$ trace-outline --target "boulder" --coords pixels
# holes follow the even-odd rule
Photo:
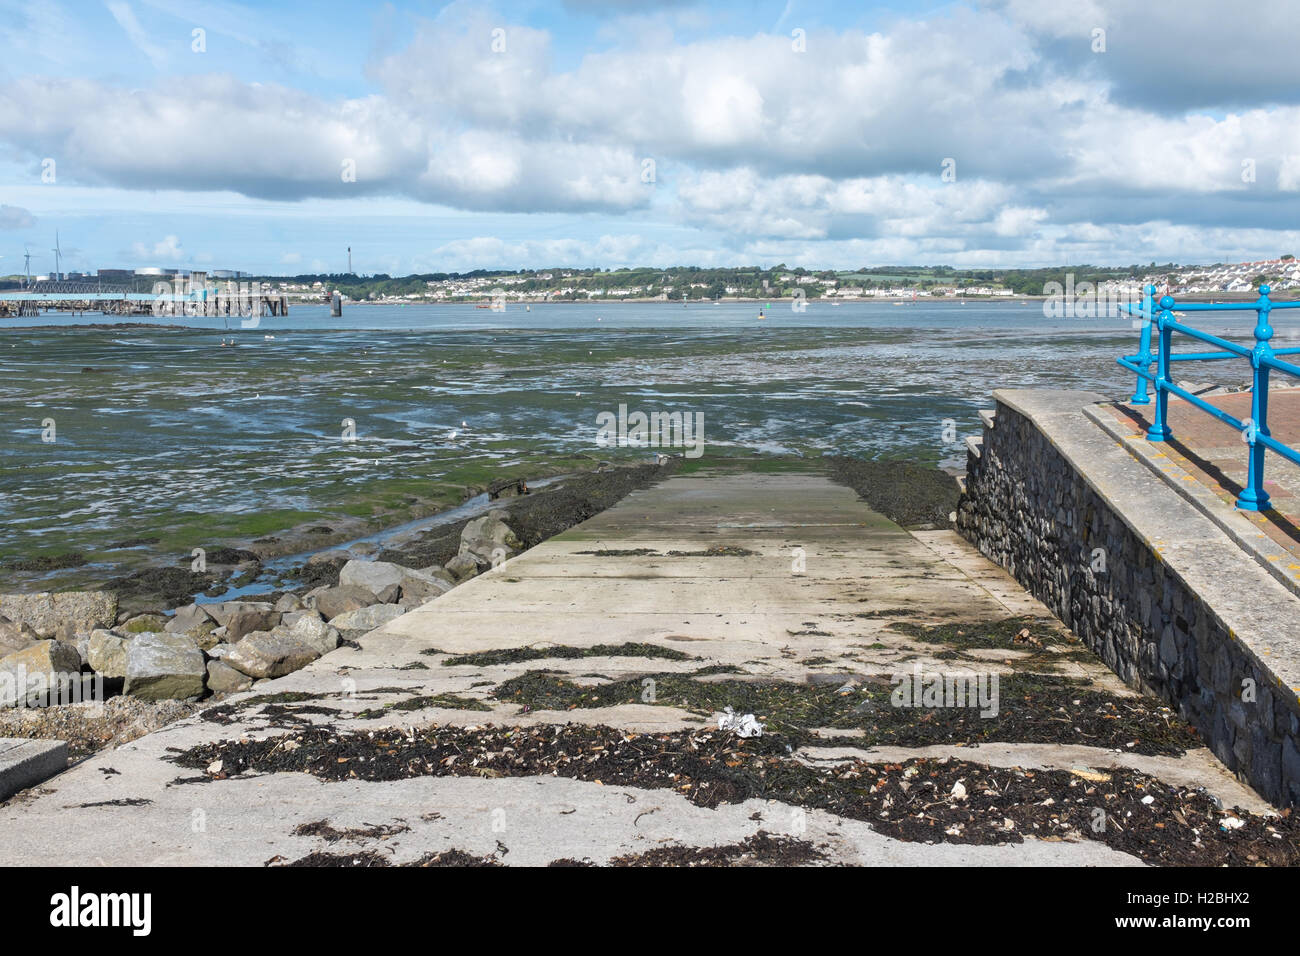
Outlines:
[[[97,628],[113,626],[117,613],[117,600],[115,592],[101,591],[74,591],[70,592],[43,592],[32,594],[0,594],[0,615],[16,623],[29,625],[41,638],[70,638],[77,633],[87,633]]]
[[[90,634],[77,634],[71,643],[76,647],[81,661],[83,670],[89,666],[89,644]]]
[[[230,615],[225,623],[226,630],[223,639],[227,643],[236,643],[246,635],[256,631],[269,630],[279,623],[280,614],[268,606],[265,610],[260,607],[248,607],[240,608]]]
[[[403,615],[407,609],[397,604],[376,604],[342,614],[330,620],[330,626],[342,631],[366,633],[382,626],[392,620]]]
[[[206,675],[206,664],[204,656],[192,639],[185,635],[165,632],[144,632],[131,639],[126,650],[126,669],[124,690],[126,694],[148,700],[183,699],[199,697],[203,694]]]
[[[338,647],[340,639],[339,631],[335,626],[326,623],[312,611],[309,617],[305,614],[289,626],[276,628],[275,632],[282,632],[291,638],[306,644],[322,655]],[[370,608],[345,613],[344,618],[349,614],[363,613]]]
[[[42,640],[30,646],[0,659],[0,706],[11,706],[20,702],[34,702],[44,695],[54,683],[73,679],[80,672],[81,658],[74,644],[56,640]]]
[[[191,604],[179,608],[162,629],[168,632],[185,633],[199,626],[214,621],[202,605]]]
[[[467,552],[458,554],[445,564],[445,569],[458,583],[474,576],[478,573],[479,568],[477,559],[471,554]]]
[[[209,620],[188,630],[181,632],[192,639],[201,650],[207,650],[223,642],[223,635],[218,635],[215,621]]]
[[[7,618],[0,618],[0,658],[18,651],[23,650],[41,640],[40,635],[26,623],[12,621]]]
[[[317,650],[307,643],[283,633],[255,632],[241,639],[223,658],[224,663],[247,675],[258,679],[279,677],[297,670],[321,656]]]
[[[310,618],[323,621],[324,619],[318,611],[314,609],[303,609],[294,611],[286,612],[281,615],[280,624],[287,627],[291,627],[303,618]]]
[[[400,585],[402,577],[409,569],[391,562],[350,560],[342,567],[339,577],[339,585],[353,585],[363,587],[375,594],[389,585]]]
[[[98,629],[89,634],[86,659],[91,669],[108,677],[122,678],[127,675],[127,648],[132,641],[109,630]]]
[[[253,610],[269,613],[273,611],[273,605],[266,602],[257,602],[233,600],[219,603],[206,605],[204,609],[216,622],[219,627],[226,627],[231,617],[240,611]]]
[[[210,660],[207,665],[207,688],[214,694],[228,694],[242,692],[252,687],[253,682],[251,678],[226,664],[220,660]]]
[[[305,606],[301,598],[295,593],[289,592],[281,596],[276,602],[273,609],[281,614],[303,610]]]
[[[355,585],[341,585],[336,587],[326,589],[314,597],[314,607],[326,619],[331,619],[340,614],[376,603],[377,599],[369,589]]]
[[[444,593],[457,583],[454,578],[438,567],[427,570],[416,570],[388,562],[354,560],[345,565],[340,572],[340,584],[365,587],[376,596],[377,603],[396,603],[399,594],[407,604],[421,603]],[[395,587],[399,589],[396,593],[391,589]]]
[[[450,590],[456,583],[452,576],[440,567],[424,570],[408,570],[401,580],[402,603],[413,607],[440,596]]]
[[[462,530],[459,554],[471,554],[478,562],[480,567],[489,567],[498,562],[496,558],[509,558],[522,547],[522,542],[505,521],[503,511],[494,510],[467,523]]]
[[[134,634],[161,631],[165,630],[170,621],[165,615],[153,613],[146,613],[132,616],[123,624],[113,629],[123,634]]]

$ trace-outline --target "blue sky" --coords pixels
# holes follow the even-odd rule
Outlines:
[[[36,272],[50,271],[56,229],[68,268],[173,266],[285,273],[344,270],[350,244],[357,271],[394,273],[578,265],[787,263],[830,267],[939,262],[965,266],[1232,260],[1271,257],[1300,249],[1300,61],[1291,50],[1293,13],[1285,0],[1259,0],[1243,18],[1213,0],[988,0],[966,3],[714,3],[571,0],[561,3],[234,3],[221,0],[0,1],[0,273],[18,271],[29,247]]]

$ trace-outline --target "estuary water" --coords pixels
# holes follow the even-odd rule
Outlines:
[[[506,470],[556,469],[583,459],[646,459],[651,449],[600,447],[597,417],[617,410],[702,414],[705,453],[891,456],[951,465],[965,462],[961,436],[979,432],[978,414],[996,387],[1087,387],[1118,398],[1132,392],[1132,380],[1113,359],[1136,348],[1137,333],[1126,319],[1045,319],[1040,303],[954,302],[811,304],[800,314],[787,303],[671,303],[543,304],[497,312],[466,306],[345,306],[343,318],[330,318],[327,307],[292,305],[290,314],[241,329],[239,319],[138,320],[146,327],[115,328],[116,317],[57,315],[0,321],[0,563],[70,550],[94,553],[141,538],[166,549],[231,537],[247,539],[342,514],[377,522],[402,520],[415,501],[456,497]],[[1249,370],[1218,365],[1198,377],[1245,380]],[[1218,330],[1245,339],[1252,315],[1219,324]]]

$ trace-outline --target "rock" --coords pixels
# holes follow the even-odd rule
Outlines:
[[[290,612],[294,612],[303,610],[305,606],[302,600],[297,594],[291,592],[283,595],[276,601],[273,610],[282,614]]]
[[[89,634],[78,634],[72,643],[77,649],[82,665],[83,670],[89,666]]]
[[[477,559],[471,553],[459,553],[445,564],[445,570],[453,576],[458,583],[474,576],[478,573],[479,568]]]
[[[313,648],[322,656],[337,647],[340,640],[339,630],[334,626],[326,623],[314,612],[304,612],[304,616],[299,618],[290,626],[277,628],[276,632],[282,631],[291,638],[302,642]],[[357,611],[347,612],[343,615],[364,613],[371,608],[365,608]]]
[[[312,555],[307,559],[306,564],[311,565],[316,565],[330,563],[351,558],[351,554],[345,550],[328,550]]]
[[[205,650],[205,654],[209,659],[222,660],[232,651],[235,645],[223,643],[219,643],[214,646]]]
[[[253,683],[251,678],[226,664],[220,660],[210,660],[207,665],[207,687],[214,694],[229,694],[241,692],[250,689]]]
[[[365,588],[376,596],[376,601],[382,604],[395,604],[396,594],[386,593],[387,601],[378,601],[378,594],[396,585],[400,590],[404,604],[422,603],[447,592],[455,585],[456,580],[439,566],[426,571],[418,571],[385,561],[349,561],[338,574],[339,584]],[[332,621],[335,615],[325,614]]]
[[[123,634],[134,634],[161,631],[165,630],[170,621],[165,615],[150,613],[144,613],[133,617],[114,629]]]
[[[287,612],[281,615],[280,624],[287,627],[291,627],[303,618],[310,618],[323,621],[324,619],[316,609],[304,609],[300,610]]]
[[[483,516],[472,520],[466,524],[462,531],[459,553],[473,555],[481,567],[490,567],[511,556],[522,547],[522,542],[504,520],[504,511],[494,510]]]
[[[193,639],[198,647],[205,651],[223,642],[224,635],[217,635],[215,621],[209,620],[188,630],[180,632]]]
[[[243,638],[222,658],[225,663],[248,676],[261,679],[279,677],[297,670],[321,656],[314,647],[285,633],[255,632]]]
[[[70,638],[77,633],[88,633],[97,628],[113,626],[117,613],[117,600],[115,592],[101,591],[72,591],[68,592],[43,592],[32,594],[0,594],[0,615],[16,623],[26,623],[42,638]]]
[[[455,586],[455,580],[441,568],[435,568],[431,570],[408,570],[401,580],[402,603],[414,606],[442,595]]]
[[[351,585],[363,587],[377,595],[379,591],[391,585],[400,585],[402,578],[410,569],[390,562],[351,560],[340,570],[339,581],[340,586]]]
[[[400,585],[396,584],[391,584],[376,592],[376,597],[379,604],[393,604],[397,603],[401,593]]]
[[[314,607],[326,619],[332,619],[340,614],[376,603],[376,597],[369,589],[355,585],[340,585],[323,591],[314,597]]]
[[[398,604],[377,604],[342,614],[330,620],[329,625],[341,631],[355,631],[368,632],[382,626],[392,620],[403,615],[407,609]]]
[[[56,640],[43,640],[0,659],[0,706],[12,706],[20,701],[35,701],[45,694],[52,684],[62,680],[71,680],[80,672],[81,658],[74,644]]]
[[[229,643],[235,643],[246,635],[255,631],[269,630],[279,623],[281,615],[268,607],[264,610],[257,607],[249,607],[241,608],[230,615],[225,624],[226,631],[223,640]]]
[[[89,634],[87,649],[87,662],[91,669],[108,677],[122,678],[127,675],[127,648],[131,640],[108,630],[98,629]]]
[[[0,618],[0,658],[24,649],[41,640],[40,635],[26,623],[12,621],[7,618]]]
[[[205,656],[187,635],[163,632],[147,632],[135,636],[128,644],[126,652],[126,668],[124,693],[147,700],[184,699],[199,697],[203,694],[206,675]]]
[[[212,622],[212,619],[203,606],[195,604],[180,607],[162,629],[168,632],[184,633],[205,623]]]
[[[216,622],[219,627],[227,627],[231,617],[240,611],[255,610],[269,613],[273,611],[273,605],[266,602],[237,601],[233,600],[214,604],[206,605],[205,610]]]

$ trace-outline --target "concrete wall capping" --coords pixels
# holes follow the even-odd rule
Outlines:
[[[981,454],[968,454],[967,486],[958,506],[957,530],[1047,605],[1126,682],[1163,698],[1194,726],[1225,765],[1277,806],[1300,802],[1300,599],[1192,501],[1175,493],[1086,412],[1107,399],[1091,391],[995,390],[996,428],[985,422]],[[1253,681],[1254,700],[1242,700],[1245,681]]]

